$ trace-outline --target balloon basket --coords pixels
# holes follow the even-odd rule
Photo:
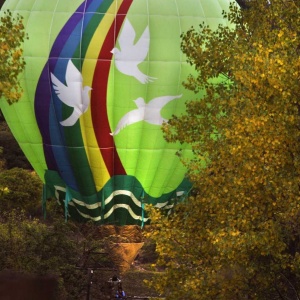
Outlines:
[[[110,257],[120,273],[123,274],[129,270],[139,251],[142,247],[144,245],[144,241],[139,243],[113,243],[109,245],[110,254]]]

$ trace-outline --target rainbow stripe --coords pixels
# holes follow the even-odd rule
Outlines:
[[[110,130],[107,116],[106,99],[107,85],[112,56],[110,52],[114,45],[118,34],[127,12],[133,0],[114,1],[110,0],[87,0],[81,4],[65,25],[57,37],[51,50],[48,61],[40,77],[36,91],[35,104],[36,117],[43,139],[44,151],[48,169],[57,172],[67,186],[85,196],[92,202],[96,201],[97,193],[113,175],[126,175],[116,150],[113,139],[109,134]],[[73,110],[61,103],[51,86],[50,73],[54,74],[61,82],[65,82],[66,67],[70,58],[74,64],[82,73],[84,80],[83,84],[92,87],[90,108],[73,127],[62,127],[59,122],[67,118]]]

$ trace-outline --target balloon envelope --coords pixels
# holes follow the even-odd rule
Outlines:
[[[3,8],[22,15],[29,39],[24,42],[24,51],[26,67],[21,79],[24,94],[19,102],[10,107],[2,98],[1,108],[14,135],[28,159],[45,184],[44,198],[54,196],[65,204],[67,211],[73,218],[83,221],[92,220],[101,224],[142,224],[149,221],[144,212],[144,203],[151,203],[159,207],[170,207],[175,200],[189,192],[191,184],[185,177],[186,170],[176,155],[180,145],[166,143],[160,127],[174,114],[184,113],[186,101],[195,97],[193,93],[184,89],[182,83],[193,70],[180,50],[181,34],[203,22],[214,28],[225,22],[222,18],[222,10],[228,10],[229,1],[225,0],[84,0],[58,0],[54,1],[34,0],[6,0]],[[190,149],[186,148],[183,155],[190,155]]]

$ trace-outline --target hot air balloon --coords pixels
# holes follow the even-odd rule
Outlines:
[[[146,202],[158,207],[169,209],[178,198],[187,196],[192,184],[185,178],[186,170],[176,155],[180,145],[167,143],[162,136],[161,125],[169,120],[173,114],[185,113],[185,102],[195,97],[193,93],[185,89],[181,84],[193,70],[180,50],[181,33],[204,22],[214,28],[223,23],[222,10],[228,10],[229,0],[57,0],[53,1],[35,0],[7,0],[1,10],[9,10],[24,16],[24,24],[29,38],[23,45],[26,68],[20,79],[24,93],[20,101],[10,106],[2,98],[1,109],[12,132],[29,161],[44,183],[44,200],[53,196],[64,204],[67,215],[79,221],[93,221],[100,225],[105,224],[142,226],[149,221],[143,208]],[[192,155],[188,145],[183,152],[187,157]]]

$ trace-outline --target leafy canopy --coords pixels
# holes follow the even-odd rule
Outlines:
[[[187,114],[173,117],[164,127],[165,138],[170,142],[188,143],[192,148],[194,155],[192,159],[183,161],[188,167],[188,175],[194,184],[195,194],[184,203],[177,206],[173,214],[165,219],[159,211],[150,210],[153,227],[152,236],[156,241],[161,263],[168,268],[162,280],[153,284],[170,299],[274,299],[295,296],[299,288],[299,252],[300,228],[298,224],[299,216],[299,161],[300,146],[299,142],[300,48],[300,0],[290,1],[274,0],[270,1],[252,0],[247,2],[247,9],[241,10],[233,2],[230,6],[230,12],[222,14],[233,26],[220,25],[215,31],[203,24],[186,32],[182,37],[182,49],[191,65],[195,67],[196,75],[188,78],[184,84],[186,88],[195,92],[195,99],[187,103]],[[196,94],[204,90],[205,96],[198,99]]]
[[[34,274],[38,276],[44,276],[51,275],[58,279],[59,287],[59,293],[61,297],[57,297],[57,299],[81,299],[85,293],[86,283],[86,277],[82,270],[77,269],[76,265],[83,251],[83,245],[79,239],[80,235],[76,226],[70,222],[66,223],[63,219],[52,222],[50,226],[37,219],[28,219],[22,211],[13,210],[6,212],[2,212],[0,216],[0,270],[10,270],[28,274]]]
[[[35,216],[40,214],[41,201],[42,189],[42,182],[35,172],[30,171],[19,168],[14,168],[7,170],[0,170],[0,211],[2,212],[6,211],[8,212],[14,209],[16,209],[20,211],[24,210],[27,215]]]
[[[4,97],[8,102],[10,104],[16,102],[20,99],[22,91],[20,87],[19,75],[23,70],[25,66],[25,62],[23,56],[22,43],[26,37],[24,28],[23,23],[23,19],[20,15],[16,15],[16,17],[13,17],[11,11],[5,11],[0,19],[0,97]]]

